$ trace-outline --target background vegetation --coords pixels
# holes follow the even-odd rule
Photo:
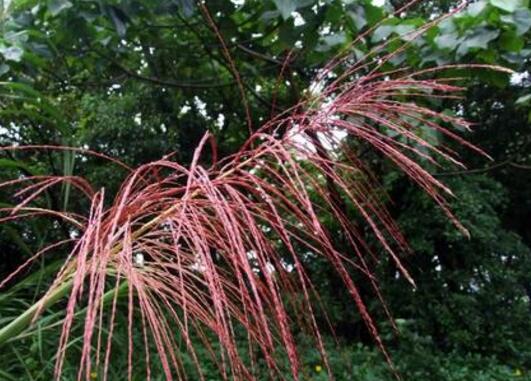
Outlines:
[[[57,144],[88,148],[118,158],[132,166],[154,160],[175,150],[180,162],[189,163],[199,139],[209,130],[217,137],[221,158],[236,151],[248,135],[246,108],[242,101],[243,90],[254,127],[306,96],[313,77],[333,55],[350,48],[355,58],[390,36],[404,34],[457,6],[452,0],[424,0],[382,23],[352,48],[350,41],[408,2],[388,1],[383,5],[367,0],[324,0],[208,1],[209,10],[226,42],[226,49],[192,0],[49,1],[15,0],[4,4],[0,45],[0,146]],[[376,300],[369,305],[380,322],[399,372],[407,380],[490,380],[531,379],[531,231],[528,224],[531,219],[531,97],[529,72],[531,13],[526,0],[478,0],[431,29],[385,66],[421,69],[457,63],[480,63],[501,65],[515,69],[516,75],[480,70],[446,70],[445,75],[463,77],[462,84],[470,88],[463,100],[438,100],[431,106],[476,122],[475,132],[465,137],[491,154],[493,162],[456,146],[468,169],[432,168],[454,190],[453,209],[472,235],[469,240],[456,230],[430,200],[387,162],[366,153],[390,198],[389,207],[408,238],[413,253],[403,256],[418,286],[413,290],[385,260],[378,265],[383,292],[401,334],[396,338]],[[306,264],[319,279],[322,302],[334,326],[337,344],[330,335],[329,356],[338,380],[389,380],[394,378],[383,358],[377,352],[356,309],[328,266],[311,257]],[[0,380],[49,380],[53,371],[53,360],[64,307],[58,304],[30,329],[0,347]],[[124,174],[104,160],[66,152],[4,151],[0,157],[0,180],[39,174],[80,174],[113,193]],[[35,219],[0,225],[0,280],[45,244],[72,234],[62,222]],[[0,327],[6,324],[35,301],[49,283],[66,253],[56,250],[8,285],[0,294]],[[307,380],[327,380],[318,352],[300,334]],[[46,193],[47,205],[56,209],[87,207],[67,185]],[[121,381],[126,363],[113,363],[110,378]],[[8,189],[0,189],[0,204],[8,207],[14,200]],[[74,379],[76,362],[66,363],[65,380]],[[205,369],[212,380],[219,379],[214,367],[205,360]],[[245,89],[238,88],[234,66],[238,71]],[[442,143],[445,137],[433,135],[430,140]],[[326,329],[325,316],[320,316],[320,324]],[[139,363],[137,380],[144,377]]]

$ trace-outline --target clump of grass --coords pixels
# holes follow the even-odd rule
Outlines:
[[[330,374],[325,348],[314,315],[316,292],[311,276],[304,267],[304,255],[318,256],[333,265],[378,346],[390,362],[375,325],[350,273],[357,269],[379,296],[378,286],[367,256],[390,255],[401,274],[414,284],[396,252],[408,246],[377,194],[378,182],[349,141],[354,139],[396,165],[434,199],[463,233],[467,230],[454,218],[444,198],[452,192],[418,163],[422,161],[438,166],[442,161],[462,166],[454,152],[445,146],[434,145],[419,134],[420,128],[432,130],[473,149],[451,129],[468,129],[470,124],[463,119],[442,114],[421,105],[420,98],[452,97],[462,90],[449,79],[438,80],[425,78],[431,71],[412,73],[405,70],[382,73],[377,70],[393,55],[379,55],[377,50],[329,82],[326,74],[338,70],[346,61],[338,57],[316,80],[316,88],[311,97],[255,130],[239,152],[207,167],[200,158],[211,136],[207,134],[196,149],[191,166],[185,167],[167,157],[132,170],[109,207],[105,207],[105,189],[96,189],[79,177],[30,177],[0,186],[21,186],[16,195],[21,200],[16,207],[4,210],[2,221],[47,214],[66,219],[80,234],[49,290],[38,303],[0,331],[0,343],[23,328],[48,306],[67,294],[66,314],[59,343],[54,375],[60,379],[76,311],[84,305],[83,339],[77,379],[88,379],[96,368],[106,377],[112,356],[119,289],[127,288],[128,380],[132,379],[134,361],[145,361],[149,380],[152,343],[167,380],[185,378],[181,351],[186,350],[194,362],[201,380],[205,379],[191,337],[198,337],[207,349],[213,347],[212,340],[218,341],[221,353],[210,352],[224,379],[253,379],[254,356],[258,351],[270,369],[271,378],[283,378],[274,354],[280,348],[286,353],[293,379],[299,379],[301,369],[293,325],[310,330]],[[86,217],[29,206],[46,189],[66,181],[87,197],[91,205]],[[348,252],[338,250],[332,237],[338,232],[329,230],[324,217],[336,219],[350,248]],[[133,352],[133,326],[140,319],[145,350],[141,354]],[[246,329],[250,357],[241,353],[236,338],[236,325]],[[369,230],[379,243],[381,250],[371,250],[362,230]],[[351,204],[366,226],[354,224],[344,205]],[[53,245],[38,253],[18,270],[52,249]],[[103,298],[110,299],[110,313],[105,316]],[[185,348],[175,339],[174,330],[179,330]]]

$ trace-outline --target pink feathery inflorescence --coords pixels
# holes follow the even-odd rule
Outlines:
[[[433,198],[461,231],[467,231],[452,214],[445,199],[452,192],[420,163],[438,166],[442,162],[462,165],[450,147],[432,144],[419,133],[421,128],[443,134],[450,140],[472,147],[451,129],[469,129],[469,123],[460,118],[438,113],[422,105],[425,98],[452,97],[463,90],[450,79],[428,79],[433,70],[415,73],[402,70],[384,73],[373,69],[392,56],[373,56],[326,80],[345,60],[338,60],[316,78],[317,90],[308,94],[305,101],[256,130],[238,153],[208,167],[202,164],[201,155],[211,136],[206,135],[198,146],[191,164],[185,167],[167,157],[131,170],[111,204],[107,207],[105,189],[95,190],[79,177],[29,177],[0,186],[23,186],[15,196],[24,199],[14,208],[4,210],[2,221],[48,213],[72,223],[80,234],[51,287],[44,299],[65,282],[71,283],[55,369],[56,379],[60,379],[77,309],[86,307],[78,380],[88,380],[95,369],[102,372],[106,380],[113,350],[113,334],[116,324],[118,291],[114,292],[109,308],[102,301],[104,294],[123,286],[127,289],[128,377],[131,381],[135,361],[146,361],[150,379],[150,344],[154,345],[167,380],[184,379],[182,345],[174,336],[177,330],[202,379],[204,379],[192,337],[198,337],[219,367],[223,379],[254,380],[253,361],[244,358],[237,342],[237,327],[243,327],[254,350],[260,352],[275,378],[283,379],[278,361],[279,347],[286,354],[293,379],[300,379],[301,371],[294,326],[310,329],[326,363],[325,349],[314,314],[316,289],[305,267],[305,256],[322,257],[336,270],[378,346],[387,355],[377,328],[352,276],[353,270],[360,272],[381,299],[368,256],[389,255],[402,275],[413,284],[413,280],[397,254],[408,245],[380,199],[376,178],[353,147],[352,140],[366,147],[395,165]],[[31,207],[31,202],[49,188],[65,181],[73,185],[91,201],[88,217]],[[341,252],[333,238],[339,232],[330,230],[324,219],[329,215],[337,221],[350,249]],[[133,351],[133,320],[142,321],[144,354]],[[380,250],[365,241],[367,230],[379,241]],[[347,213],[346,203],[364,222],[363,227]],[[217,355],[212,348],[212,335],[223,351]],[[49,251],[44,250],[36,254],[31,260]]]

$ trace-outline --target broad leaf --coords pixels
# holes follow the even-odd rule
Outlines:
[[[494,6],[505,11],[509,12],[513,12],[517,9],[524,6],[524,2],[521,0],[490,0],[490,3]]]
[[[531,105],[531,94],[527,94],[518,98],[515,103],[516,105],[523,106]]]
[[[353,10],[348,12],[348,14],[351,18],[355,26],[358,30],[360,30],[365,26],[367,25],[367,22],[364,8],[360,6],[356,6]]]
[[[498,37],[500,32],[497,30],[491,30],[484,27],[475,30],[464,38],[464,40],[459,46],[457,53],[460,57],[468,53],[470,49],[485,49],[488,47],[488,43]]]
[[[462,38],[459,38],[458,33],[454,32],[452,33],[443,34],[435,38],[435,42],[440,49],[447,49],[452,50],[461,42]]]
[[[7,60],[11,61],[20,62],[21,59],[24,52],[21,48],[15,46],[12,46],[8,47],[0,47],[0,54]]]
[[[49,0],[48,3],[48,9],[52,16],[55,16],[67,9],[72,7],[73,5],[70,1],[66,0]]]
[[[517,36],[516,32],[513,30],[507,31],[502,34],[499,41],[500,45],[504,50],[512,52],[519,52],[523,48],[525,43],[523,39]]]
[[[119,36],[121,37],[125,36],[127,30],[127,26],[126,24],[127,20],[127,16],[125,14],[121,9],[114,6],[110,6],[109,9],[109,14],[114,24],[116,30]]]
[[[195,5],[193,0],[175,0],[179,8],[185,17],[189,17],[193,15],[195,9]]]
[[[395,25],[381,25],[373,32],[372,39],[373,42],[378,42],[386,38],[392,33],[393,33],[395,29]]]
[[[273,0],[277,8],[280,12],[283,19],[286,20],[290,17],[293,12],[297,9],[297,2],[294,0]]]
[[[0,76],[8,72],[10,69],[9,65],[7,65],[4,63],[3,62],[0,66]]]
[[[467,12],[470,16],[477,17],[486,7],[487,3],[485,0],[481,0],[476,2],[472,4],[467,8]]]
[[[512,14],[508,15],[503,15],[500,20],[505,23],[512,24],[516,26],[516,30],[518,35],[522,35],[526,33],[531,27],[531,11],[528,9],[520,9]]]

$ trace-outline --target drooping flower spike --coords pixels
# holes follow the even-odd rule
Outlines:
[[[54,300],[69,293],[55,368],[55,377],[60,380],[77,309],[85,307],[83,334],[78,380],[89,380],[93,371],[101,372],[105,381],[112,359],[120,290],[127,290],[128,379],[132,380],[134,363],[142,360],[147,366],[146,380],[151,378],[152,345],[167,380],[185,379],[183,349],[192,359],[200,379],[204,380],[196,345],[201,342],[218,365],[223,379],[254,380],[257,351],[270,369],[271,378],[283,379],[279,353],[286,354],[292,379],[300,379],[302,372],[295,336],[300,326],[311,332],[327,366],[326,353],[315,316],[317,289],[305,266],[307,261],[318,256],[330,264],[342,281],[379,348],[390,361],[376,327],[351,273],[358,271],[381,299],[371,265],[379,256],[389,255],[402,275],[413,284],[413,280],[397,254],[408,245],[378,196],[378,182],[361,156],[352,147],[352,140],[395,164],[434,199],[462,232],[467,231],[451,213],[445,198],[452,192],[420,163],[439,165],[443,162],[462,165],[451,148],[434,145],[419,134],[421,128],[435,131],[458,143],[468,145],[452,128],[468,128],[470,123],[423,107],[418,99],[453,96],[463,90],[449,81],[425,78],[429,71],[414,73],[403,70],[379,74],[360,64],[359,69],[327,84],[324,75],[319,79],[322,88],[290,111],[263,125],[235,155],[206,167],[200,157],[210,136],[204,136],[187,168],[167,157],[132,170],[109,207],[105,207],[105,190],[94,191],[85,181],[75,177],[27,179],[34,182],[18,192],[23,199],[17,207],[8,210],[8,219],[24,212],[39,213],[47,211],[28,208],[41,193],[62,180],[72,183],[90,199],[91,205],[87,218],[60,213],[74,222],[80,233],[50,289],[26,318],[33,319]],[[133,331],[137,321],[141,322],[144,353],[134,352]],[[247,333],[248,353],[242,353],[239,334],[243,330]],[[341,233],[350,250],[340,250],[334,237]],[[365,241],[367,230],[380,242],[376,248]],[[342,231],[331,231],[326,221],[331,216]],[[0,329],[0,346],[4,337],[10,326]],[[354,213],[365,225],[352,221]],[[103,302],[110,294],[110,305]]]

